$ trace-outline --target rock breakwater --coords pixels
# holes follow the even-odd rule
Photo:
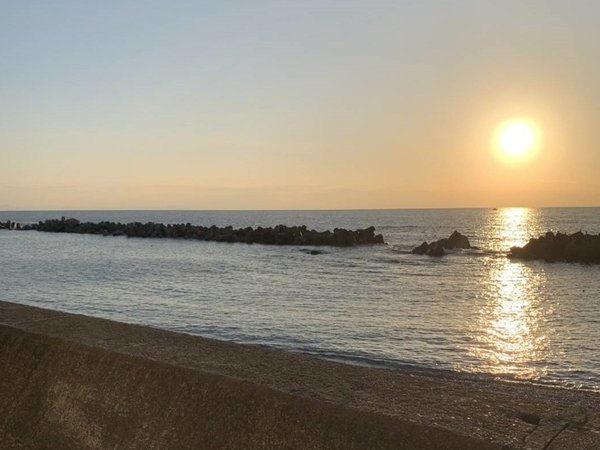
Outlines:
[[[600,235],[585,234],[580,231],[569,235],[558,232],[556,234],[550,231],[544,235],[537,238],[532,238],[524,247],[512,247],[508,256],[512,259],[527,260],[543,260],[547,262],[565,262],[600,263]]]
[[[2,222],[0,220],[0,229],[17,230],[21,230],[21,225],[18,223],[13,222],[9,220],[10,221]]]
[[[210,226],[210,227],[187,224],[136,223],[129,223],[125,224],[105,221],[97,223],[83,222],[73,218],[67,219],[63,217],[61,220],[53,219],[22,227],[25,230],[35,230],[43,232],[69,233],[150,238],[174,238],[221,242],[253,244],[315,246],[329,246],[346,247],[362,245],[383,244],[384,240],[382,234],[375,234],[375,227],[370,227],[365,229],[353,230],[337,228],[332,231],[321,231],[311,230],[304,226],[291,226],[280,225],[273,227],[250,227],[235,229],[230,226],[224,227]]]
[[[456,248],[465,249],[473,248],[466,236],[455,230],[449,237],[430,243],[424,242],[410,251],[414,254],[424,255],[425,254],[430,256],[439,257],[445,255],[447,250],[458,249]]]

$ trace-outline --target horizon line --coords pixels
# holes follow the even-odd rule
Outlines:
[[[463,210],[486,209],[496,210],[505,209],[519,209],[523,208],[532,209],[563,209],[600,208],[600,205],[589,206],[489,206],[459,207],[407,207],[385,208],[301,208],[295,209],[291,208],[281,209],[196,209],[139,209],[135,208],[129,209],[125,208],[107,209],[6,209],[0,210],[1,213],[45,212],[140,212],[291,212],[295,211],[304,212],[331,211],[388,211],[411,210]]]

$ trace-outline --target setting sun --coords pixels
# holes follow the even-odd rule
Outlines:
[[[495,140],[502,159],[509,161],[521,161],[532,157],[539,144],[539,132],[537,126],[529,120],[525,119],[511,119],[501,125],[498,129]]]

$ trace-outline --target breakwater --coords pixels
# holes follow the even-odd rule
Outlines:
[[[18,223],[13,222],[9,220],[10,221],[2,222],[0,220],[0,229],[17,230],[21,230],[22,228],[20,224]]]
[[[570,234],[548,232],[537,238],[531,238],[527,244],[522,247],[514,246],[506,254],[510,259],[519,260],[542,260],[546,262],[562,262],[596,264],[600,264],[600,235],[587,234],[580,231]],[[412,254],[440,257],[446,255],[446,250],[461,249],[479,249],[470,244],[469,239],[458,231],[454,231],[448,238],[438,240],[430,243],[424,242],[411,250]]]
[[[577,262],[595,264],[600,264],[600,235],[585,234],[580,231],[572,234],[556,233],[549,231],[544,235],[537,238],[532,238],[524,247],[512,247],[508,256],[512,259],[527,260],[543,260],[547,262]]]
[[[353,230],[337,228],[332,231],[318,231],[309,229],[305,226],[291,226],[280,225],[273,227],[250,227],[235,229],[230,226],[224,227],[210,226],[210,227],[187,224],[138,223],[138,222],[125,224],[105,221],[96,223],[82,222],[73,218],[68,219],[64,218],[57,220],[47,220],[31,225],[26,225],[20,228],[24,230],[35,230],[45,232],[91,234],[109,236],[121,236],[147,238],[173,238],[235,243],[276,245],[329,246],[346,247],[362,245],[383,244],[384,240],[382,234],[375,234],[375,227],[369,227],[365,229]]]
[[[448,238],[442,239],[429,243],[425,241],[420,245],[411,250],[411,254],[425,255],[439,257],[446,255],[446,249],[450,250],[455,249],[469,249],[473,248],[470,243],[467,237],[455,230]]]

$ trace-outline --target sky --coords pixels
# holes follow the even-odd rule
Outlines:
[[[226,1],[0,1],[0,210],[93,209],[318,209],[547,206],[600,206],[600,25],[600,1],[468,1]],[[536,155],[521,162],[499,158],[494,137],[500,124],[512,118],[529,118],[539,129]]]

